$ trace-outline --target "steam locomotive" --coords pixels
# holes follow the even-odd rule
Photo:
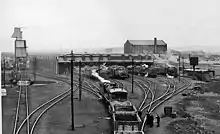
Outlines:
[[[175,79],[178,75],[178,71],[176,67],[156,67],[157,71],[158,76],[159,75],[164,75],[165,77],[168,73],[169,76],[174,76]]]
[[[107,74],[108,74],[110,78],[114,78],[123,79],[129,78],[129,75],[127,69],[123,66],[119,66],[116,65],[108,67]]]
[[[94,66],[92,67],[86,67],[84,70],[84,75],[89,78],[93,79],[97,79],[98,78],[94,75],[98,69],[98,67]]]
[[[150,68],[142,66],[135,66],[133,71],[135,75],[148,76],[146,77],[156,78],[157,76],[157,69],[153,68],[150,67]],[[132,66],[129,66],[127,67],[129,71],[127,72],[132,73]]]
[[[137,113],[137,110],[127,98],[128,96],[128,94],[126,90],[122,88],[118,88],[116,84],[112,82],[104,80],[100,82],[100,92],[102,95],[104,99],[103,99],[105,103],[108,108],[110,114],[112,118],[112,122],[113,132],[114,134],[131,133],[136,134],[134,133],[144,134],[142,130],[141,132],[141,119]]]

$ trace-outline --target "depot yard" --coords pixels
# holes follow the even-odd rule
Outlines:
[[[29,99],[29,107],[31,111],[41,104],[47,100],[49,100],[50,97],[54,96],[59,93],[63,90],[67,88],[67,85],[64,83],[58,84],[50,79],[48,79],[41,77],[37,76],[37,80],[42,81],[46,82],[44,83],[49,83],[51,84],[40,86],[34,86],[30,87],[28,91]],[[10,87],[6,87],[7,91],[7,96],[2,97],[2,103],[3,123],[2,125],[3,129],[3,133],[6,134],[12,133],[14,124],[16,110],[17,104],[18,95],[19,91],[17,86],[12,87],[8,86]],[[26,111],[20,111],[24,113]]]
[[[74,118],[75,125],[75,129],[73,132],[71,129],[71,119],[70,114],[71,116],[70,105],[71,107],[70,101],[70,97],[65,99],[61,102],[55,107],[53,108],[48,112],[49,116],[46,117],[48,118],[43,118],[44,123],[43,124],[39,126],[38,133],[57,134],[61,134],[59,133],[66,134],[85,134],[89,133],[92,134],[105,133],[109,133],[111,132],[110,121],[108,118],[104,119],[109,116],[105,108],[99,100],[95,100],[90,97],[84,92],[82,96],[82,100],[80,101],[79,102],[76,98],[74,101],[74,112],[75,120]],[[61,117],[62,118],[57,118],[57,117]]]
[[[5,89],[2,89],[3,134],[10,134],[93,134],[169,134],[220,134],[220,55],[209,51],[216,51],[217,46],[215,45],[213,36],[210,31],[210,27],[204,27],[205,25],[198,25],[197,29],[206,30],[206,34],[202,35],[205,39],[198,38],[197,34],[189,38],[180,29],[191,26],[189,24],[195,21],[193,16],[184,16],[188,14],[177,14],[183,18],[191,18],[183,25],[179,26],[176,21],[172,21],[174,25],[161,25],[160,21],[147,23],[141,19],[130,19],[130,21],[118,21],[119,15],[126,17],[123,13],[114,9],[114,13],[109,6],[102,15],[98,14],[98,20],[93,16],[94,12],[85,15],[84,18],[93,18],[98,25],[109,20],[112,22],[98,29],[95,27],[88,29],[92,26],[85,27],[82,19],[77,19],[78,13],[72,15],[77,21],[77,27],[72,34],[71,23],[65,23],[74,19],[63,19],[59,25],[50,25],[53,20],[49,21],[41,28],[36,31],[35,27],[40,27],[35,22],[29,21],[32,18],[26,18],[29,23],[20,22],[19,24],[13,21],[25,16],[16,16],[17,19],[11,19],[16,26],[13,33],[8,38],[14,38],[13,48],[13,52],[6,52],[2,53],[1,58],[2,82]],[[160,34],[162,38],[155,37],[150,40],[148,36],[153,32],[148,32],[146,37],[140,40],[141,34],[147,30],[137,26],[152,27],[155,35],[160,24]],[[170,15],[170,6],[163,5],[169,11],[160,13],[164,9],[153,15],[162,20],[161,16]],[[209,14],[198,15],[200,11],[195,14],[199,20],[203,20],[205,23],[209,22],[203,19],[211,18]],[[95,7],[106,6],[106,3],[96,3],[88,7]],[[143,16],[144,11],[142,7],[139,13],[130,14],[137,18],[139,14]],[[30,37],[26,40],[23,35],[28,27]],[[101,21],[107,12],[107,17],[114,18],[106,21]],[[1,39],[5,39],[8,51],[10,45],[6,36]],[[120,30],[117,29],[109,32],[111,24]],[[181,36],[172,34],[176,28]],[[44,15],[43,9],[39,14],[35,14],[36,17]],[[87,31],[94,31],[96,28],[96,34],[92,35]],[[35,35],[44,35],[35,40]],[[66,7],[69,3],[65,3],[60,6]],[[111,33],[116,33],[121,32],[113,37]],[[45,5],[40,5],[47,9],[51,9]],[[180,50],[173,50],[174,45]],[[52,26],[56,26],[55,30],[51,30]],[[101,36],[93,36],[101,32]],[[128,13],[127,18],[133,18]],[[123,44],[119,42],[126,38]],[[34,9],[36,4],[30,6]],[[23,11],[30,10],[25,7]],[[83,29],[85,34],[80,34]],[[62,17],[64,12],[58,15]],[[46,16],[52,16],[49,12]],[[55,32],[57,29],[63,32]],[[68,18],[72,16],[64,15]],[[216,22],[215,17],[212,22]],[[142,23],[134,22],[138,20]],[[51,29],[46,29],[48,25]],[[194,43],[203,45],[193,45]],[[215,9],[212,5],[208,6]],[[133,12],[139,10],[130,10]],[[137,5],[133,7],[141,7]],[[199,51],[195,49],[202,49]]]
[[[220,108],[220,94],[219,96],[220,90],[220,82],[218,79],[218,81],[210,83],[204,86],[202,86],[202,89],[198,90],[193,89],[185,91],[187,95],[188,96],[181,96],[180,95],[179,100],[175,105],[175,110],[177,111],[178,115],[178,120],[172,122],[168,125],[166,127],[169,131],[169,133],[174,133],[172,134],[179,133],[210,133],[220,133],[220,127],[219,122],[220,118],[219,114]]]
[[[164,115],[163,108],[168,105],[172,106],[177,113],[177,118],[173,119],[169,117],[163,117],[161,120],[161,128],[154,127],[144,131],[148,133],[168,134],[177,133],[212,133],[213,130],[216,134],[220,132],[219,124],[217,119],[220,119],[218,115],[219,108],[219,104],[220,96],[211,94],[202,94],[198,91],[197,94],[187,96],[183,96],[180,94],[174,97],[169,101],[168,101],[155,111],[162,116]],[[71,127],[70,98],[66,98],[51,109],[46,114],[41,120],[39,125],[37,128],[37,133],[80,133],[85,134],[89,132],[92,134],[101,133],[110,133],[111,129],[111,123],[109,119],[110,115],[108,115],[106,109],[101,102],[93,97],[85,91],[83,91],[82,102],[78,101],[78,93],[75,94],[74,106],[75,108],[75,131],[71,131]],[[62,92],[67,89],[69,85],[62,82],[39,86],[34,86],[30,88],[29,96],[30,100],[30,112],[36,107],[50,98]],[[13,130],[14,114],[16,109],[17,97],[17,93],[14,86],[13,88],[7,88],[8,93],[7,97],[3,98],[3,133],[11,133],[8,128],[9,125]],[[129,93],[129,98],[134,105],[138,106],[143,97],[142,95],[143,93],[140,88],[136,84],[135,87],[134,94],[131,93],[131,82],[125,80],[121,80]],[[220,81],[208,83],[202,91],[205,92],[213,92],[219,94],[219,86]],[[156,78],[155,81],[157,82],[158,94],[162,94],[164,91],[164,85],[162,80]],[[50,79],[37,76],[37,81],[51,81]],[[61,76],[61,77],[70,79],[70,76],[66,76]],[[201,113],[198,112],[198,104],[200,107]],[[216,71],[216,75],[220,75],[220,71]],[[193,90],[187,90],[187,93],[195,91]],[[98,87],[98,81],[93,81],[97,85]],[[205,121],[204,125],[201,123]],[[63,118],[56,118],[61,117]]]
[[[15,116],[17,102],[18,94],[16,87],[12,87],[14,88],[6,88],[7,90],[7,96],[3,97],[2,98],[2,118],[3,122],[2,127],[2,132],[5,134],[11,134],[13,129],[14,119],[14,114]]]

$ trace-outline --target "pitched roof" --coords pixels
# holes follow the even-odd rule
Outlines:
[[[154,45],[154,40],[129,40],[127,41],[134,45]],[[157,40],[157,45],[168,45],[162,40]]]

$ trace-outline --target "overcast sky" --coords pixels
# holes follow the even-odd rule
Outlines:
[[[0,39],[1,51],[14,51],[13,47],[14,41],[11,37],[14,27],[24,27],[23,32],[23,36],[27,43],[30,51],[50,51],[67,50],[73,48],[87,48],[110,47],[123,47],[123,45],[127,39],[140,40],[148,40],[156,37],[166,42],[170,48],[175,48],[190,49],[190,48],[208,51],[220,51],[220,45],[219,41],[220,37],[220,0],[134,0],[1,0],[0,5],[0,15],[1,19],[0,24]]]

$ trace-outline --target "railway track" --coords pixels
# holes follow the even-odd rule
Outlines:
[[[135,80],[135,83],[138,84],[145,93],[144,99],[143,100],[139,108],[140,111],[143,111],[147,109],[148,112],[151,113],[157,109],[160,105],[169,99],[173,96],[177,94],[186,88],[190,86],[191,83],[184,79],[181,79],[183,86],[177,88],[176,85],[178,83],[176,79],[172,79],[160,78],[161,79],[167,82],[164,82],[168,85],[166,91],[161,95],[157,97],[155,97],[157,87],[156,89],[156,87],[155,81],[145,80],[141,79]],[[98,94],[99,94],[99,89],[96,85],[92,84],[88,81],[85,81],[84,83],[85,88],[90,88],[91,90],[90,92],[94,94],[96,94],[96,96],[100,98]],[[142,130],[143,130],[147,119],[145,114],[142,126]],[[118,85],[123,85],[123,83],[119,81],[115,80]],[[151,100],[149,102],[145,101],[149,98],[151,98]],[[175,85],[172,87],[171,89],[171,85]],[[150,97],[148,96],[151,95]],[[153,86],[154,84],[155,86]],[[174,90],[171,90],[172,89]],[[144,105],[145,104],[147,105]]]
[[[171,91],[170,92],[170,88],[171,90],[170,85],[166,92],[159,97],[155,99],[155,100],[151,102],[153,104],[151,105],[149,104],[144,107],[148,107],[152,106],[151,107],[149,111],[149,115],[150,114],[153,112],[166,101],[170,99],[172,97],[178,94],[187,88],[191,85],[191,83],[184,79],[181,80],[185,82],[184,83],[181,87],[176,88],[176,87],[173,81],[171,81],[171,84],[174,84],[173,90]],[[147,119],[147,115],[145,115],[142,125],[142,130],[143,132]]]
[[[101,99],[101,95],[99,93],[99,87],[96,86],[96,85],[89,81],[88,80],[84,80],[84,82],[82,82],[86,84],[85,86],[83,83],[82,88],[85,87],[84,89],[91,93],[95,94],[99,99]],[[49,75],[45,76],[44,77],[50,78],[65,82],[69,81],[69,78],[65,77],[61,77],[57,76],[56,77],[54,76]],[[77,82],[78,82],[79,75],[78,77],[78,75],[75,71],[74,79],[75,77],[74,81]],[[37,74],[41,76],[44,76],[42,75],[43,74]],[[67,80],[68,81],[63,81],[63,80]],[[88,88],[91,90],[86,89]],[[69,82],[68,84],[70,84]]]
[[[153,112],[166,101],[172,97],[177,94],[191,85],[191,83],[186,81],[185,79],[181,79],[181,81],[183,85],[177,88],[178,83],[179,83],[177,79],[168,79],[163,77],[159,79],[161,79],[167,84],[166,89],[164,93],[160,95],[157,95],[159,97],[156,97],[156,94],[157,88],[155,83],[157,82],[153,80],[143,80],[143,78],[135,80],[134,82],[144,91],[144,97],[138,110],[139,111],[144,112],[142,111],[147,110],[147,113],[151,114]],[[146,123],[147,117],[147,115],[145,115],[144,118],[142,125],[141,131],[144,131],[144,127]],[[123,83],[117,80],[112,80],[115,81],[118,85],[122,85],[123,88]],[[149,101],[147,101],[148,98],[152,99]],[[145,105],[146,104],[148,105]]]
[[[50,99],[36,108],[29,114],[27,114],[26,119],[25,117],[21,123],[20,122],[20,127],[19,125],[18,127],[19,123],[16,123],[16,126],[14,130],[13,129],[13,134],[25,133],[22,131],[25,131],[25,124],[27,124],[27,126],[26,133],[30,134],[34,134],[34,132],[39,121],[44,114],[51,108],[64,99],[68,97],[71,93],[71,89],[69,88],[62,93]],[[82,89],[86,90],[91,93],[95,95],[96,97],[101,98],[101,97],[97,90],[98,87],[97,86],[95,91],[95,85],[90,83],[87,80],[84,85],[83,84]],[[70,84],[70,81],[64,78],[58,78],[54,76],[48,76],[48,75],[45,77],[49,78],[64,82],[68,84]],[[75,83],[74,84],[76,88],[75,88],[73,92],[75,93],[77,91],[78,87],[77,80],[74,80]],[[37,74],[42,76],[44,76],[41,74]],[[19,92],[19,96],[21,93],[22,92]],[[17,116],[16,121],[18,117],[19,116]],[[19,99],[20,101],[20,96]]]
[[[19,124],[20,124],[21,120],[25,118],[29,115],[29,111],[28,96],[28,87],[26,86],[18,86],[19,90],[18,93],[19,91],[18,97],[16,109],[15,118],[13,129],[13,134],[15,134]],[[26,80],[27,75],[25,74],[27,73],[22,71],[20,77],[21,75],[21,80]],[[26,132],[29,134],[29,120],[27,120]]]
[[[152,99],[153,97],[154,99],[154,95],[152,89],[150,88],[153,88],[154,83],[151,81],[145,81],[145,83],[143,83],[143,77],[141,77],[135,76],[136,80],[134,80],[134,84],[140,87],[141,90],[143,91],[144,95],[143,99],[140,104],[140,106],[138,106],[138,111],[140,111],[140,110],[144,105],[145,104],[147,99],[150,98],[152,98],[150,96],[149,98],[149,94],[151,94],[151,96],[153,96]],[[113,79],[115,80],[111,80],[114,81],[119,85],[123,85],[123,82]],[[128,82],[131,83],[131,80],[123,80]]]
[[[19,127],[16,133],[17,134],[18,134],[22,131],[21,130],[28,119],[32,119],[32,123],[30,123],[30,126],[32,126],[30,130],[30,134],[33,134],[37,124],[40,119],[43,115],[45,113],[52,107],[56,104],[70,95],[70,89],[69,89],[64,92],[56,96],[44,103],[39,106],[33,110],[25,120],[23,120],[23,121]],[[30,117],[35,116],[35,118],[33,119]],[[75,89],[74,91],[75,93],[77,89]]]
[[[145,81],[150,85],[148,86],[143,82],[139,80],[135,80],[135,83],[143,90],[144,94],[144,98],[141,103],[141,104],[138,109],[138,110],[142,112],[143,111],[142,109],[147,102],[147,99],[150,98],[150,102],[149,100],[148,104],[152,104],[150,103],[154,100],[155,96],[156,89],[156,85],[154,86],[153,86],[154,84],[150,81]]]
[[[156,85],[156,81],[148,79],[142,78],[144,77],[135,76],[136,80],[133,82],[137,85],[142,89],[144,93],[144,97],[142,101],[140,107],[139,105],[138,111],[141,111],[142,114],[144,110],[145,111],[150,114],[152,113],[160,106],[166,101],[170,99],[172,97],[181,92],[185,89],[191,85],[191,83],[185,79],[183,77],[180,82],[179,81],[178,79],[170,79],[163,77],[159,77],[159,79],[165,83],[167,85],[165,90],[163,94],[157,95],[159,94],[156,94],[157,89]],[[143,120],[142,129],[143,132],[144,128],[144,127],[146,123],[147,117],[146,113]],[[177,87],[178,83],[180,83],[183,85],[179,87]],[[148,100],[149,99],[151,100]]]
[[[90,83],[91,82],[85,81],[84,83],[86,84],[86,85],[83,85],[86,86],[86,88],[90,88],[91,90],[87,90],[95,95],[98,97],[98,99],[102,99],[102,96],[100,94],[99,90],[96,89],[99,89],[98,87],[93,84]],[[86,85],[87,85],[87,86]]]

